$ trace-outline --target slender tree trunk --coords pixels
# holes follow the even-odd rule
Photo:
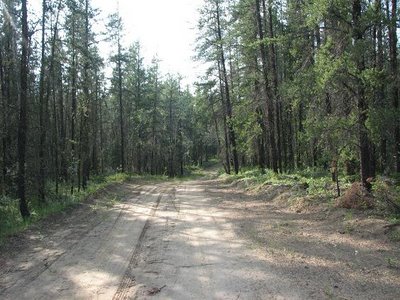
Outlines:
[[[182,124],[181,120],[179,120],[178,125],[178,141],[179,145],[178,146],[179,158],[180,176],[183,176],[184,174],[184,158],[183,143]]]
[[[80,142],[81,152],[81,157],[80,161],[81,165],[80,176],[82,179],[82,188],[86,189],[89,177],[90,167],[89,140],[89,127],[90,99],[89,86],[90,82],[89,77],[90,60],[89,41],[89,0],[85,0],[85,20],[84,43],[84,59],[83,82],[83,89],[84,99],[81,114],[82,119],[81,130],[81,138]]]
[[[376,49],[375,58],[375,66],[378,72],[383,72],[384,67],[383,40],[383,35],[382,20],[381,16],[382,12],[382,0],[375,0],[375,7],[377,16],[377,21],[375,25],[374,32],[376,43],[374,49]],[[380,156],[380,163],[379,168],[381,172],[384,172],[387,166],[387,140],[384,132],[382,132],[379,148]],[[384,97],[385,97],[384,87],[384,83],[385,82],[381,81],[378,86],[375,93],[375,105],[378,107],[384,107],[385,105]]]
[[[399,84],[400,84],[398,76],[397,46],[397,22],[398,18],[397,13],[397,0],[391,0],[391,15],[389,29],[389,55],[390,65],[391,83],[392,81],[391,90],[391,94],[393,109],[396,114],[396,120],[394,126],[394,132],[395,154],[395,168],[396,172],[400,172],[400,125],[399,96]]]
[[[299,135],[304,133],[303,119],[304,111],[304,104],[300,101],[298,109],[298,121],[297,119],[298,125],[298,130],[296,133],[296,153],[297,151],[296,166],[297,168],[301,168],[302,164],[302,152]]]
[[[156,78],[155,81],[155,96],[153,101],[152,114],[152,123],[151,127],[152,133],[152,137],[151,158],[151,174],[153,175],[157,173],[156,166],[156,150],[157,142],[156,131],[157,115],[158,95],[158,78]]]
[[[360,167],[362,184],[369,190],[371,189],[371,185],[367,180],[371,175],[369,140],[366,124],[368,110],[368,106],[365,94],[365,88],[361,78],[357,78],[356,87],[356,92],[358,111],[358,121],[360,156]],[[363,37],[363,31],[361,27],[361,16],[362,12],[361,5],[361,0],[353,0],[352,7],[352,14],[353,36],[356,54],[356,65],[359,77],[365,69],[365,63],[363,54],[361,49]]]
[[[72,170],[71,179],[70,177],[71,183],[71,195],[74,191],[74,183],[76,163],[76,149],[75,125],[77,113],[77,66],[76,40],[75,39],[76,32],[75,23],[75,12],[73,13],[72,28],[72,52],[71,73],[72,71],[71,78],[71,126],[71,161],[73,165]]]
[[[58,194],[59,190],[59,142],[58,133],[59,129],[58,128],[57,107],[57,99],[56,94],[53,94],[53,136],[54,156],[55,161],[54,166],[55,166],[54,171],[55,172],[54,177],[55,182],[56,194]],[[54,92],[54,83],[53,79],[52,80],[53,90]],[[54,74],[51,72],[53,78]]]
[[[103,97],[100,97],[99,108],[99,115],[100,133],[100,169],[102,174],[104,174],[104,132],[103,112]]]
[[[225,155],[225,161],[224,168],[226,173],[229,174],[231,173],[230,154],[230,144],[228,131],[227,120],[226,106],[225,102],[224,91],[223,83],[221,73],[221,65],[219,60],[218,62],[219,86],[220,90],[220,95],[221,105],[223,113],[224,138],[225,145],[224,149]]]
[[[169,146],[168,165],[168,176],[171,178],[175,176],[174,167],[174,147],[173,126],[173,109],[172,100],[173,102],[172,87],[168,99],[168,108],[169,116],[168,114],[169,124],[168,128],[169,134]]]
[[[54,71],[56,44],[58,33],[58,27],[59,15],[61,7],[61,0],[60,0],[58,5],[58,9],[55,22],[53,35],[51,42],[51,51],[48,72],[49,73],[45,98],[44,101],[45,109],[44,111],[48,112],[48,106],[50,102],[50,98],[51,90],[53,90],[53,122],[54,120],[53,129],[53,141],[52,145],[54,148],[54,157],[55,161],[54,166],[55,166],[54,173],[55,171],[54,177],[56,188],[56,193],[58,193],[59,177],[59,148],[60,146],[58,136],[58,128],[57,107],[56,103],[57,101],[57,97],[55,93],[55,79],[56,75]],[[43,3],[43,18],[45,18],[45,3]],[[44,32],[42,37],[44,40]],[[44,64],[44,57],[42,57],[43,61]],[[43,136],[46,137],[46,132]],[[43,20],[43,27],[45,23]],[[46,131],[46,128],[42,129]],[[44,44],[41,46],[44,47]],[[44,48],[41,50],[44,51]]]
[[[274,106],[272,93],[269,81],[268,71],[267,56],[266,50],[264,44],[264,34],[263,25],[260,8],[260,0],[255,0],[255,5],[257,25],[258,34],[259,42],[259,47],[262,65],[262,71],[265,89],[266,103],[266,110],[268,127],[269,133],[269,137],[268,137],[271,156],[271,163],[273,171],[277,173],[278,172],[277,151],[275,137],[274,110]]]
[[[216,114],[213,101],[211,96],[208,97],[208,98],[211,109],[214,126],[217,139],[218,149],[218,155],[221,159],[224,166],[223,160],[222,153],[222,145],[221,141],[220,132],[218,124],[218,120]]]
[[[258,165],[263,175],[265,172],[265,167],[266,163],[265,154],[265,141],[264,139],[266,135],[266,130],[264,122],[263,113],[261,108],[257,108],[256,111],[257,117],[257,121],[261,129],[261,133],[257,138],[258,161]],[[258,90],[257,88],[256,91]]]
[[[232,105],[230,95],[229,84],[227,72],[226,68],[225,55],[223,45],[223,41],[222,30],[220,20],[220,10],[219,3],[217,0],[216,15],[218,40],[220,45],[219,46],[220,63],[221,67],[222,74],[222,78],[224,85],[225,102],[226,106],[227,123],[230,143],[231,143],[232,149],[233,162],[235,174],[238,174],[239,170],[239,164],[237,148],[236,141],[236,135],[233,126],[233,116]]]
[[[92,161],[91,165],[94,173],[97,174],[99,173],[98,158],[98,135],[99,129],[98,131],[99,109],[99,104],[100,98],[99,93],[100,85],[98,76],[98,72],[96,69],[95,76],[95,92],[94,90],[95,97],[94,102],[92,106],[93,113],[92,120],[92,137],[93,141],[92,148],[92,153],[91,157]]]
[[[22,26],[22,36],[20,78],[20,104],[19,113],[18,136],[18,173],[17,178],[18,192],[20,211],[23,218],[29,217],[30,213],[27,205],[26,194],[26,152],[27,130],[27,117],[28,95],[28,74],[29,70],[28,63],[28,47],[29,39],[27,15],[27,0],[21,0],[22,6],[22,16],[21,20]]]
[[[7,114],[8,110],[6,98],[6,89],[5,85],[4,66],[3,58],[2,49],[0,49],[0,87],[1,87],[0,91],[2,114],[2,138],[1,136],[2,144],[2,169],[1,184],[0,189],[3,196],[6,192],[7,162],[7,153],[8,149],[7,144],[8,146],[7,139],[8,130],[7,121]]]
[[[122,67],[121,54],[122,56],[120,41],[118,35],[118,67],[117,65],[118,71],[118,92],[119,106],[120,128],[120,136],[121,140],[120,149],[120,157],[121,171],[125,173],[125,141],[124,126],[123,105],[123,101],[122,80]]]
[[[67,142],[66,138],[67,136],[66,127],[66,123],[64,109],[64,100],[63,81],[62,68],[60,63],[58,61],[57,66],[57,79],[58,95],[59,119],[60,125],[59,123],[60,133],[60,147],[61,151],[60,172],[62,177],[64,181],[67,181],[68,177],[67,155],[66,151],[67,147]]]
[[[276,142],[277,148],[276,157],[278,168],[281,173],[283,172],[282,165],[282,143],[281,138],[280,113],[280,105],[278,97],[278,82],[277,61],[277,57],[275,44],[271,41],[269,44],[269,55],[271,71],[272,93],[273,98],[271,102],[275,104],[276,119],[275,120],[276,127],[272,130],[276,130]],[[266,10],[266,5],[265,0],[262,0],[263,7],[264,11],[264,18],[268,14],[268,28],[269,37],[272,41],[275,37],[273,22],[272,4],[272,0],[268,0],[268,7]],[[267,9],[269,13],[266,12]]]
[[[45,181],[46,173],[45,175],[46,163],[45,153],[47,128],[45,120],[47,116],[46,112],[48,103],[45,102],[45,85],[45,73],[46,69],[45,54],[45,37],[46,15],[46,0],[42,0],[42,29],[41,52],[41,63],[39,89],[39,121],[40,133],[39,156],[39,186],[38,190],[39,194],[39,198],[42,204],[45,202]]]

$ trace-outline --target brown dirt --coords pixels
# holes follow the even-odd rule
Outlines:
[[[298,289],[308,291],[309,299],[400,299],[400,230],[398,226],[390,226],[388,221],[374,214],[373,210],[348,209],[338,208],[329,203],[315,203],[309,196],[293,197],[293,187],[267,185],[255,194],[238,189],[233,189],[226,185],[221,185],[216,189],[211,190],[213,197],[222,199],[219,208],[235,212],[228,221],[233,223],[239,236],[245,239],[277,270],[296,282]],[[365,200],[354,200],[353,195],[360,192],[358,187],[352,189],[342,198],[358,207],[366,207]],[[288,201],[289,198],[297,198],[296,201]]]
[[[217,180],[197,180],[189,182],[176,182],[117,185],[105,190],[89,201],[74,209],[46,220],[22,234],[10,238],[6,247],[0,250],[0,298],[5,299],[262,299],[400,299],[400,234],[396,226],[387,227],[388,222],[373,215],[371,211],[347,210],[325,203],[316,204],[305,196],[301,201],[288,203],[294,188],[287,186],[265,186],[255,194]],[[110,207],[107,198],[120,197],[123,201]]]
[[[375,207],[375,202],[373,197],[360,182],[354,182],[349,189],[347,189],[344,195],[336,200],[336,206],[338,207],[350,209],[356,209],[371,208]]]

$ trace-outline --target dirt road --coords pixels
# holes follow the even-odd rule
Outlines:
[[[0,257],[0,299],[222,299],[311,299],[332,298],[335,289],[343,288],[332,283],[332,293],[318,281],[319,274],[314,274],[314,285],[306,283],[303,273],[287,269],[287,259],[281,256],[283,267],[279,269],[279,261],[273,261],[264,252],[263,243],[256,243],[240,233],[247,223],[236,222],[234,217],[239,215],[237,204],[231,202],[232,193],[228,193],[215,182],[197,180],[188,182],[172,182],[152,184],[130,184],[118,185],[105,191],[102,196],[83,205],[72,212],[57,216],[57,220],[51,219],[15,238]],[[354,287],[349,293],[357,298],[372,299],[382,292],[361,294]],[[387,289],[390,294],[383,295],[382,299],[389,299],[396,294],[400,285],[393,281]],[[108,198],[116,195],[123,200],[111,206]],[[317,261],[302,267],[306,273]],[[331,283],[322,276],[324,283]],[[244,208],[240,214],[247,214]]]

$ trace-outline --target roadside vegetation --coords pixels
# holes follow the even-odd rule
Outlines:
[[[265,171],[255,168],[247,168],[237,174],[227,175],[221,169],[219,173],[219,178],[230,184],[238,186],[253,194],[262,194],[268,192],[269,188],[274,187],[280,187],[279,193],[286,193],[284,198],[288,205],[297,206],[300,204],[308,206],[323,204],[327,204],[331,207],[341,207],[351,209],[369,209],[373,213],[384,217],[391,221],[394,225],[400,224],[400,182],[398,178],[392,177],[377,176],[372,183],[372,191],[364,193],[357,177],[343,174],[338,175],[340,179],[334,182],[329,171],[313,168],[303,170],[292,173],[277,174],[270,170]]]

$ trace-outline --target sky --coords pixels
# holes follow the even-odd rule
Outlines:
[[[148,64],[156,54],[161,61],[160,67],[163,74],[170,73],[178,73],[183,76],[182,83],[189,85],[196,81],[197,75],[201,74],[202,68],[200,62],[195,62],[191,59],[195,54],[196,25],[198,18],[198,10],[201,6],[204,0],[120,0],[92,0],[91,3],[94,8],[99,8],[103,13],[99,16],[105,20],[110,13],[116,12],[119,5],[119,13],[123,21],[125,35],[123,44],[127,47],[135,41],[139,41],[142,47],[142,54]]]

